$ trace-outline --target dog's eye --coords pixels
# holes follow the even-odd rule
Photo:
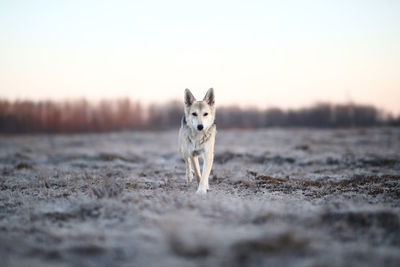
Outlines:
[[[192,113],[193,116],[197,116],[197,113]]]
[[[204,113],[203,116],[207,116],[208,114],[209,113]]]

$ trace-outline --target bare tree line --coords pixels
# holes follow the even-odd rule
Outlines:
[[[57,102],[51,101],[16,101],[0,100],[0,133],[69,133],[92,132],[104,132],[126,130],[165,130],[179,127],[183,109],[182,103],[174,101],[161,105],[152,105],[145,107],[137,101],[133,101],[127,98],[113,100],[105,100],[95,104],[84,100]],[[322,128],[351,127],[396,126],[400,126],[400,116],[396,117],[391,116],[371,105],[319,103],[307,108],[285,110],[277,108],[260,109],[248,108],[240,108],[236,106],[218,107],[216,121],[219,128],[253,128],[276,127],[318,127]]]
[[[371,105],[347,104],[340,104],[318,103],[310,107],[295,109],[284,110],[279,108],[269,108],[264,110],[250,109],[241,109],[237,107],[230,107],[224,108],[219,112],[218,117],[221,126],[225,128],[235,127],[244,128],[283,127],[308,127],[329,128],[352,127],[365,127],[388,126],[400,126],[400,115],[396,118],[382,111]]]

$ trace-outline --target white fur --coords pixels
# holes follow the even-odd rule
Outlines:
[[[209,183],[208,181],[213,162],[214,154],[214,147],[216,131],[216,127],[214,122],[215,116],[214,91],[211,87],[202,101],[197,101],[188,89],[185,90],[185,114],[179,132],[179,149],[186,163],[186,178],[188,183],[192,182],[193,174],[193,168],[197,179],[198,185],[197,194],[205,194],[209,188]],[[202,173],[200,173],[200,168],[198,158],[200,155],[203,160],[203,164]],[[201,124],[204,128],[199,131],[198,127]]]

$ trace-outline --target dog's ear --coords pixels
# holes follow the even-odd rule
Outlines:
[[[196,100],[192,93],[191,93],[189,89],[185,89],[184,97],[184,101],[185,105],[189,106],[193,104]]]
[[[215,100],[214,92],[213,88],[210,88],[207,92],[203,100],[203,101],[207,101],[205,102],[212,106],[213,104],[214,106]]]

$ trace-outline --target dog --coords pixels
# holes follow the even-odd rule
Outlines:
[[[184,114],[181,121],[181,126],[179,132],[179,149],[186,164],[186,179],[188,184],[192,182],[193,176],[193,170],[196,177],[198,185],[197,194],[206,194],[209,187],[209,183],[208,179],[212,168],[214,157],[214,148],[216,132],[215,115],[215,98],[213,88],[210,88],[202,101],[197,101],[189,89],[186,89],[184,93]],[[202,173],[200,173],[199,156],[201,156],[203,160],[203,164]]]

